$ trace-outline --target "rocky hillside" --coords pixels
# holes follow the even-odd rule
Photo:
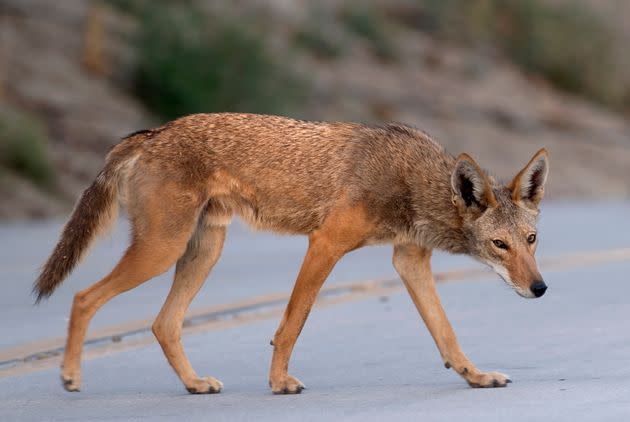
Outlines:
[[[314,9],[310,1],[265,0],[198,2],[207,15],[230,19],[260,34],[271,57],[303,82],[299,85],[279,85],[273,89],[301,90],[285,113],[299,118],[375,122],[394,120],[418,126],[439,140],[454,154],[466,150],[501,178],[508,178],[542,145],[551,151],[552,171],[548,195],[553,198],[630,198],[630,123],[621,111],[595,104],[582,97],[561,92],[544,78],[527,71],[499,52],[482,51],[405,23],[400,16],[413,1],[373,2],[368,19],[340,1],[324,0]],[[76,197],[99,170],[106,152],[124,134],[165,120],[135,89],[134,73],[143,58],[132,41],[141,29],[138,16],[121,6],[121,2],[18,0],[0,0],[0,155],[0,207],[0,218],[35,218],[66,214]],[[27,126],[38,127],[45,147],[42,154],[50,163],[39,165],[50,172],[52,183],[41,183],[28,171],[33,154],[16,154],[7,145],[36,137],[20,132]],[[17,157],[9,161],[9,151]]]

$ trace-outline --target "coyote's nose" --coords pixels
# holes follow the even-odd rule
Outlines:
[[[547,289],[547,285],[542,281],[536,281],[531,285],[530,289],[535,296],[536,298],[540,297],[544,294]]]

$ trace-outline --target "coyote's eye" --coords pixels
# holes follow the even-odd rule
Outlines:
[[[527,237],[527,241],[529,244],[533,244],[536,240],[536,235],[534,232]]]
[[[499,239],[495,239],[492,241],[495,247],[506,250],[508,249],[508,245],[506,243]]]

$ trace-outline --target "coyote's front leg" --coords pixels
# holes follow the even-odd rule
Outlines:
[[[458,373],[473,387],[503,387],[512,381],[505,375],[497,372],[490,372],[486,373],[479,371],[461,350],[452,328],[444,312],[435,287],[430,265],[431,250],[422,248],[415,245],[408,244],[394,246],[393,264],[403,281],[413,301],[432,336],[439,350],[446,367],[452,368]]]
[[[360,205],[352,208],[342,208],[331,211],[321,228],[309,235],[309,247],[281,322],[272,342],[274,349],[270,374],[269,383],[273,393],[278,394],[296,394],[301,392],[304,386],[298,379],[288,374],[288,365],[293,348],[319,292],[320,288],[338,260],[346,253],[360,246],[364,241],[372,227],[372,223],[367,218],[364,210]]]
[[[274,347],[269,384],[274,394],[299,394],[305,386],[297,379],[288,374],[288,364],[295,343],[300,333],[322,285],[335,264],[345,252],[336,242],[325,235],[318,234],[310,236],[308,250],[290,299],[279,327],[272,342]]]

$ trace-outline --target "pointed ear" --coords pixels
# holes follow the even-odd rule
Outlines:
[[[461,211],[474,210],[481,212],[485,211],[489,207],[496,206],[497,202],[492,190],[492,186],[489,179],[483,170],[479,166],[472,157],[464,153],[459,156],[456,161],[455,167],[451,175],[451,185],[453,196],[453,202]]]
[[[531,208],[537,208],[544,195],[544,188],[546,181],[549,167],[548,160],[548,154],[547,150],[543,148],[536,153],[530,161],[515,177],[510,184],[509,187],[512,193],[512,198],[515,203],[522,204]]]

